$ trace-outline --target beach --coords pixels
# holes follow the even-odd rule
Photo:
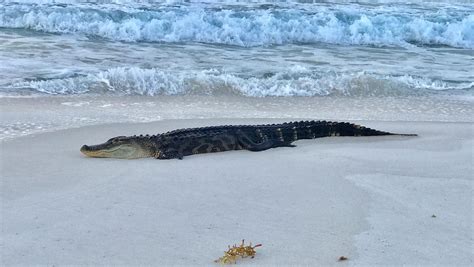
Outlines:
[[[178,160],[157,160],[152,158],[136,160],[102,159],[87,158],[78,152],[81,145],[102,142],[113,136],[161,132],[177,128],[227,124],[249,124],[282,122],[286,119],[192,119],[133,124],[122,123],[90,126],[28,136],[6,141],[1,144],[2,184],[3,264],[8,265],[66,265],[212,265],[214,260],[222,256],[227,246],[242,241],[264,244],[253,259],[245,259],[244,264],[267,265],[458,265],[472,265],[472,172],[473,122],[416,122],[356,121],[368,127],[403,133],[418,133],[417,137],[386,136],[382,137],[337,137],[298,141],[295,148],[279,148],[257,153],[242,151],[197,155]],[[340,256],[348,257],[348,261],[338,262]]]

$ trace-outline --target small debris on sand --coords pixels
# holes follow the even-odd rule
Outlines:
[[[344,256],[340,256],[338,260],[339,261],[343,261],[348,260],[348,258]]]

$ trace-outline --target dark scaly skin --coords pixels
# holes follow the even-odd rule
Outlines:
[[[238,150],[261,151],[277,147],[293,147],[292,142],[303,139],[311,139],[332,136],[369,136],[392,135],[417,136],[413,134],[397,134],[375,130],[358,125],[342,122],[312,121],[302,121],[277,124],[255,125],[230,125],[183,129],[176,130],[161,134],[151,136],[145,135],[127,137],[123,136],[113,138],[102,144],[94,146],[83,146],[80,151],[91,157],[133,158],[152,157],[159,159],[171,159],[176,158],[181,159],[186,156],[195,154]]]

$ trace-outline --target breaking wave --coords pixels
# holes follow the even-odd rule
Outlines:
[[[257,77],[242,77],[215,70],[180,72],[163,71],[158,69],[124,68],[116,68],[94,74],[67,78],[23,82],[12,85],[11,89],[17,93],[33,92],[55,95],[94,94],[132,95],[146,95],[150,96],[169,95],[186,95],[190,94],[207,95],[238,95],[250,97],[285,96],[324,96],[333,95],[356,96],[388,96],[413,95],[455,90],[468,90],[474,88],[474,82],[459,83],[406,75],[400,76],[381,75],[366,73],[352,73],[318,72],[296,66],[287,71],[278,73],[264,73]]]
[[[106,38],[111,40],[135,42],[197,42],[243,46],[254,46],[296,43],[323,43],[384,46],[429,45],[441,45],[465,48],[474,48],[474,17],[472,9],[446,10],[441,9],[423,10],[404,8],[384,10],[367,7],[349,8],[342,5],[327,6],[321,5],[305,6],[305,8],[281,8],[271,7],[246,9],[237,7],[207,8],[203,6],[156,6],[152,8],[139,8],[90,5],[51,5],[7,4],[0,6],[0,27],[11,28],[21,28],[51,33],[82,34],[91,37]]]

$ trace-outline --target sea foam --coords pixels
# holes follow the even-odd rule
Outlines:
[[[335,5],[331,7],[318,5],[306,6],[302,8],[260,8],[250,9],[226,7],[218,8],[207,8],[201,5],[192,6],[159,6],[152,8],[118,8],[113,6],[87,5],[46,5],[8,4],[0,7],[0,27],[11,28],[21,28],[51,33],[80,34],[92,37],[131,42],[196,42],[242,46],[263,46],[296,43],[320,43],[386,46],[427,45],[441,45],[464,48],[474,48],[474,9],[444,10],[413,10],[407,7],[386,10],[367,7],[348,8],[343,5]]]
[[[274,73],[265,73],[257,77],[243,77],[211,69],[202,71],[166,71],[154,68],[150,69],[134,68],[114,68],[94,74],[84,76],[56,79],[23,82],[12,85],[16,92],[26,92],[24,91],[55,95],[88,94],[138,95],[158,96],[163,95],[186,95],[190,94],[207,95],[237,95],[251,97],[284,96],[325,96],[332,95],[355,96],[398,96],[422,94],[456,90],[471,90],[474,86],[473,82],[452,82],[407,75],[399,76],[381,75],[362,72],[354,73],[319,72],[299,66],[294,66],[287,71]]]

